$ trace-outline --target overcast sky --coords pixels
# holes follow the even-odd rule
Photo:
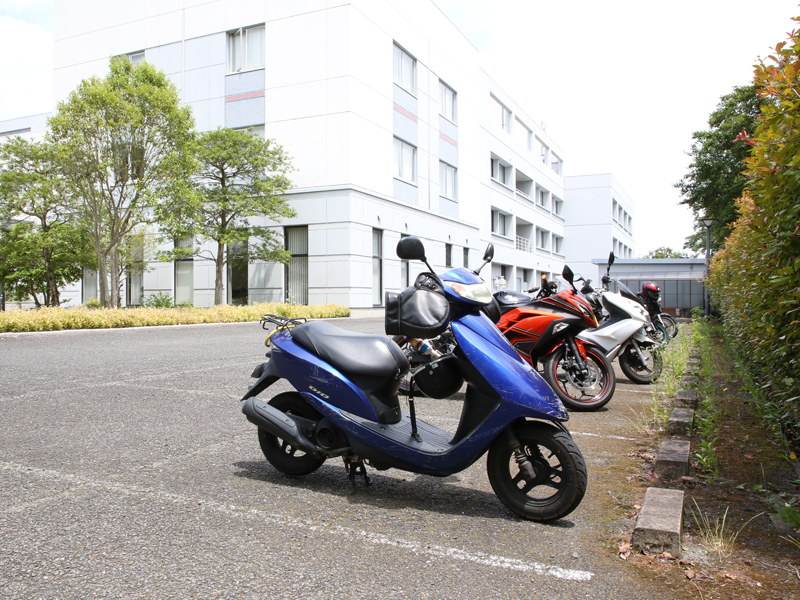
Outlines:
[[[546,130],[565,153],[565,175],[612,173],[636,203],[634,227],[638,257],[662,245],[680,249],[693,227],[691,212],[678,204],[680,197],[674,186],[687,172],[692,133],[707,128],[707,116],[715,109],[720,96],[752,81],[752,66],[794,28],[793,16],[800,16],[798,0],[675,0],[668,3],[632,0],[434,0],[481,52],[485,68],[524,108],[531,117],[546,124]],[[0,120],[52,110],[53,0],[0,0]]]

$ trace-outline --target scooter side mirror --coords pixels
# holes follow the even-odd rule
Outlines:
[[[613,252],[614,251],[610,252],[608,260],[608,270],[610,270],[610,268],[613,264],[615,260],[615,256]]]
[[[483,259],[485,262],[489,262],[493,259],[494,255],[494,248],[493,243],[489,243],[486,249]]]
[[[406,260],[419,260],[425,262],[426,260],[424,245],[418,237],[407,237],[402,239],[397,243],[396,253],[399,258]]]
[[[562,276],[570,285],[574,287],[573,280],[574,282],[574,275],[569,266],[565,265],[562,271]]]

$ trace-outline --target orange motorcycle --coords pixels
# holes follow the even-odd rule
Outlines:
[[[580,292],[574,287],[572,270],[566,265],[561,275],[572,287],[556,293],[556,284],[543,276],[542,286],[529,292],[539,291],[535,297],[507,289],[494,294],[501,313],[497,326],[520,355],[540,372],[568,409],[583,411],[597,410],[609,402],[613,395],[616,381],[613,367],[598,345],[575,338],[582,330],[598,327],[598,323],[590,305]]]

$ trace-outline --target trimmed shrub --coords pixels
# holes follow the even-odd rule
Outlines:
[[[279,314],[292,317],[321,318],[350,317],[350,309],[341,305],[329,304],[318,306],[292,305],[273,303],[261,303],[245,306],[220,305],[209,308],[159,308],[91,309],[84,307],[68,308],[44,308],[37,310],[16,310],[0,312],[0,332],[23,332],[80,329],[94,329],[206,323],[223,323],[257,321],[266,313]]]

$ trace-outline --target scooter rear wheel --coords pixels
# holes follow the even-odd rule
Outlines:
[[[609,402],[615,391],[616,378],[612,365],[599,349],[586,345],[587,366],[590,373],[582,380],[575,372],[577,367],[569,364],[573,361],[566,345],[562,345],[551,354],[544,363],[543,377],[568,409],[579,411],[586,411],[597,410]]]
[[[515,444],[502,434],[491,446],[487,459],[487,471],[492,488],[501,501],[515,513],[527,519],[542,522],[556,520],[569,514],[579,505],[586,491],[588,477],[585,462],[579,450],[569,434],[550,425],[538,422],[527,422],[514,428],[519,445],[515,449]],[[534,477],[526,479],[520,469],[515,450],[519,450],[533,466]]]
[[[258,433],[259,441],[263,454],[273,467],[287,475],[296,476],[307,475],[318,469],[325,461],[325,457],[316,457],[311,455],[283,440],[259,428]],[[288,414],[294,415],[308,419],[318,421],[322,419],[322,415],[307,403],[298,392],[286,392],[276,396],[269,401],[270,405]]]

